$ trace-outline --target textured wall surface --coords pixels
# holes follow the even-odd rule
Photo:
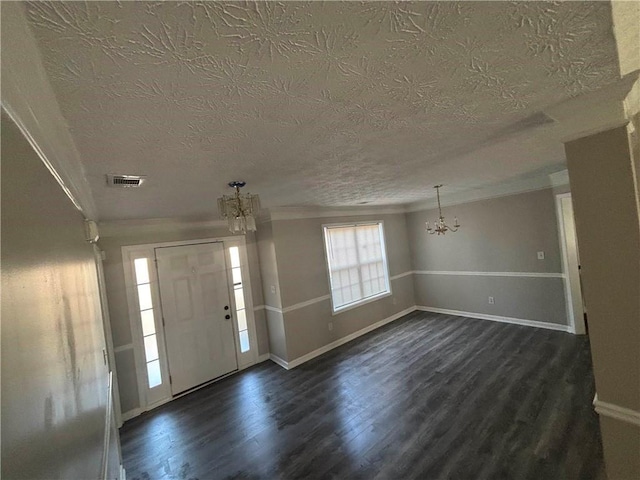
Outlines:
[[[108,371],[103,362],[104,339],[95,262],[91,246],[85,242],[83,219],[17,128],[3,113],[2,118],[2,448],[2,479],[98,478],[100,474],[107,396]]]
[[[538,191],[445,207],[443,213],[447,222],[452,224],[455,214],[462,225],[459,231],[441,236],[428,234],[425,230],[425,221],[434,222],[438,216],[438,210],[412,212],[407,215],[413,267],[415,271],[458,272],[499,272],[561,275],[562,271],[554,192],[551,188]],[[561,324],[567,324],[563,282],[561,278],[500,277],[496,276],[465,275],[415,274],[416,301],[418,305]],[[544,252],[545,260],[537,260],[538,251]],[[488,296],[494,296],[495,304],[488,304]]]
[[[543,135],[554,123],[541,113],[545,108],[616,81],[620,77],[609,3],[599,2],[192,2],[31,2],[24,6],[60,107],[86,167],[101,219],[169,217],[209,215],[216,196],[238,175],[263,197],[265,206],[302,205],[352,205],[362,202],[389,204],[419,201],[433,196],[424,186],[439,183],[453,184],[463,190],[556,166],[564,161],[562,145]],[[147,187],[133,192],[106,188],[105,173],[150,174]]]

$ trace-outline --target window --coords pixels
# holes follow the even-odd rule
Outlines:
[[[324,226],[324,236],[329,273],[332,303],[334,312],[340,311],[356,305],[361,304],[391,293],[385,252],[383,226],[381,222],[373,223],[330,226]]]
[[[229,248],[229,252],[231,261],[233,288],[236,309],[235,316],[237,323],[239,337],[239,341],[241,353],[244,353],[250,350],[250,346],[246,312],[241,268],[239,253],[239,248],[234,246]]]
[[[147,371],[147,380],[150,389],[162,384],[162,378],[159,357],[157,336],[156,332],[149,271],[147,258],[138,258],[134,260],[135,279],[138,297],[138,307],[140,315],[145,355],[145,359]]]

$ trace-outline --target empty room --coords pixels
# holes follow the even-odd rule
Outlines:
[[[1,2],[1,57],[2,479],[204,480],[209,479],[559,479],[638,480],[640,468],[640,1],[546,2],[165,1],[37,2]]]

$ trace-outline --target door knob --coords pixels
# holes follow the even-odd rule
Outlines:
[[[230,315],[226,314],[228,315],[225,315],[225,319],[227,319],[227,320],[231,318]]]
[[[224,305],[224,310],[229,310],[229,306],[227,304],[225,307]]]

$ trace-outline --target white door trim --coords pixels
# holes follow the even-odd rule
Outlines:
[[[198,244],[203,243],[223,242],[228,266],[228,248],[234,246],[239,247],[244,287],[245,302],[251,350],[245,354],[240,354],[240,349],[236,348],[238,363],[238,371],[257,363],[257,352],[258,348],[248,258],[246,248],[246,240],[244,236],[228,236],[220,237],[125,246],[121,247],[124,271],[126,293],[129,312],[129,319],[132,335],[132,340],[141,413],[173,399],[168,381],[169,377],[166,347],[162,325],[162,308],[159,295],[158,277],[155,262],[155,248]],[[137,301],[136,286],[133,267],[133,259],[143,257],[148,259],[149,273],[151,280],[151,288],[154,312],[161,314],[155,316],[158,345],[163,382],[161,386],[151,389],[147,386],[143,339]],[[234,330],[237,334],[234,321]],[[230,291],[231,297],[234,292]]]
[[[229,270],[226,259],[224,242],[211,242],[201,244],[154,248],[162,308],[165,343],[168,356],[167,361],[170,373],[172,396],[189,391],[197,386],[238,370],[237,333],[229,310],[231,305],[231,289],[229,283]],[[187,271],[191,270],[187,297],[191,308],[191,315],[181,319],[176,318],[184,298],[176,296],[174,288],[176,280],[185,281],[185,272],[181,269],[177,275],[172,266],[172,258],[186,258],[188,263]],[[212,343],[206,345],[208,362],[198,358],[204,353],[201,346],[191,345],[187,348],[183,342],[182,333],[190,332],[189,337],[197,342],[207,337]],[[208,293],[212,298],[207,299],[202,293],[204,272],[216,278],[215,287],[219,281],[224,282],[224,288],[216,291],[214,284]],[[212,255],[211,264],[201,264],[200,255],[206,252]],[[214,298],[215,308],[209,311],[205,310],[205,302]],[[222,343],[216,348],[212,348],[213,343],[218,341]],[[190,362],[194,360],[194,367],[184,368]],[[217,330],[214,336],[209,328]],[[223,305],[227,305],[227,312],[223,310]]]
[[[582,294],[580,282],[580,274],[578,266],[578,250],[574,219],[572,214],[573,210],[571,207],[571,193],[556,194],[556,210],[561,251],[562,266],[565,288],[565,300],[568,322],[571,332],[575,334],[586,334],[586,329],[584,319],[584,313],[582,305]]]
[[[117,427],[121,427],[123,423],[117,377],[117,372],[115,358],[116,349],[114,349],[112,332],[108,304],[102,252],[94,242],[93,247],[97,273],[104,332],[105,334],[105,343],[108,360],[108,367],[112,376],[110,382],[114,414]]]

